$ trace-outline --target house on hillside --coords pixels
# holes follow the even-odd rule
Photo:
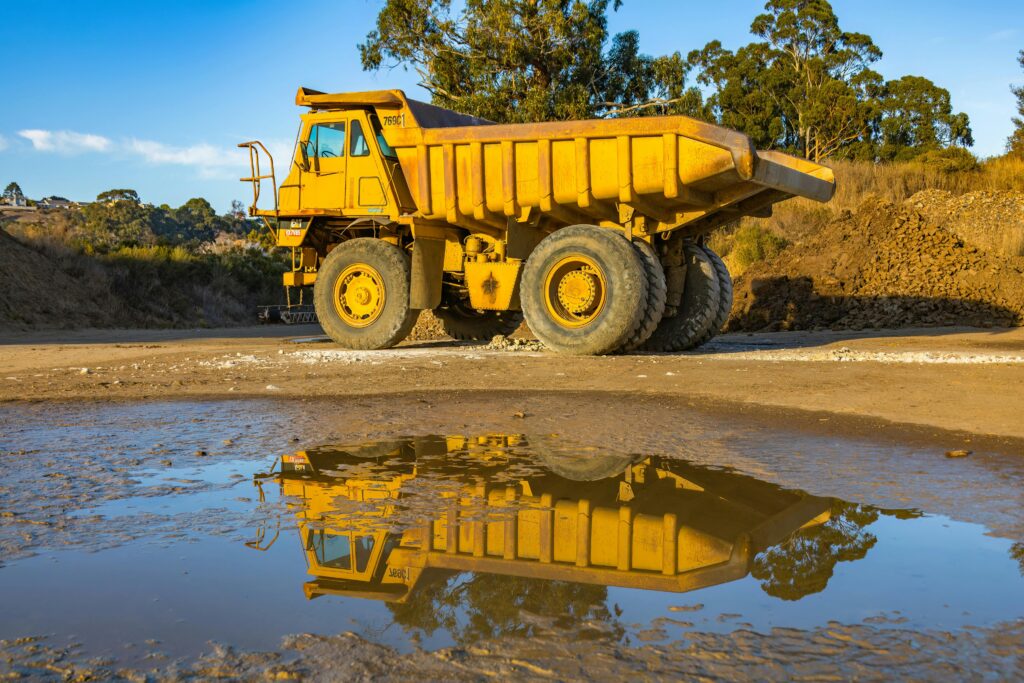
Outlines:
[[[18,208],[24,208],[28,207],[28,199],[19,193],[11,197],[0,197],[0,205],[8,206]]]
[[[63,197],[55,196],[51,196],[40,200],[37,204],[40,208],[48,209],[65,208],[77,208],[80,206],[78,202],[74,202]]]

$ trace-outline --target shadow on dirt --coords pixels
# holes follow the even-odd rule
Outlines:
[[[979,328],[1010,327],[1022,324],[1022,317],[1018,312],[1000,303],[978,299],[908,295],[857,296],[826,294],[816,291],[813,278],[803,276],[794,278],[784,277],[755,280],[747,291],[739,293],[727,328],[727,332],[766,332],[808,330],[858,331],[872,329],[974,327]],[[948,331],[936,329],[935,334],[942,334]]]

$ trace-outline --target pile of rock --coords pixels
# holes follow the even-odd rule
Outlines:
[[[927,190],[915,194],[907,201],[907,205],[922,213],[930,220],[944,226],[967,242],[987,252],[1012,256],[1024,256],[1024,192],[997,192],[981,191],[958,195],[938,190]]]
[[[510,337],[502,335],[495,335],[485,348],[489,350],[510,351],[528,351],[537,352],[542,351],[546,348],[542,342],[536,340]]]
[[[431,310],[422,310],[416,324],[407,338],[410,341],[419,341],[445,339],[450,339],[445,332],[441,321],[435,316]]]
[[[1006,255],[971,244],[944,223],[932,200],[951,201],[949,197],[919,194],[902,206],[870,200],[853,213],[846,213],[817,233],[786,248],[775,258],[752,267],[738,279],[729,330],[850,329],[948,325],[993,326],[1020,325],[1024,319],[1024,258]],[[977,197],[973,203],[964,203],[979,215]],[[989,210],[1002,204],[991,202]]]

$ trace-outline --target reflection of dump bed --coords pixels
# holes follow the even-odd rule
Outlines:
[[[594,570],[658,574],[660,578],[717,566],[745,572],[750,555],[800,527],[827,520],[827,505],[821,500],[781,492],[766,506],[762,492],[752,490],[744,504],[727,501],[700,491],[659,487],[659,501],[641,501],[641,510],[627,504],[585,499],[558,499],[550,494],[517,496],[518,486],[476,493],[486,498],[491,514],[480,520],[472,499],[448,499],[446,512],[429,525],[430,551],[443,554],[427,561],[433,566],[471,567],[456,558],[497,559],[518,563],[518,568],[505,567],[506,573],[569,578],[582,581],[599,579]],[[605,575],[604,580],[620,584],[625,576],[617,580]],[[472,519],[461,520],[464,509]],[[733,493],[743,499],[743,490]],[[506,517],[509,521],[490,521]]]
[[[364,545],[369,565],[340,567],[316,549],[319,531],[315,527],[303,532],[311,571],[319,580],[309,594],[379,592],[389,583],[413,586],[423,570],[434,568],[683,592],[745,576],[753,555],[803,527],[823,523],[828,517],[829,501],[792,492],[747,477],[704,469],[671,459],[624,457],[621,475],[594,481],[568,480],[549,471],[537,473],[519,481],[504,483],[508,440],[427,439],[372,453],[372,462],[337,450],[304,453],[303,477],[284,481],[284,494],[304,500],[298,511],[300,518]],[[386,533],[388,515],[394,514],[403,486],[427,474],[457,485],[438,493],[431,520],[400,533]],[[352,476],[335,478],[317,475],[322,468],[347,470]],[[451,449],[465,454],[471,445],[472,457],[452,460],[437,455]],[[392,585],[387,599],[402,599]],[[355,512],[340,501],[358,502]]]

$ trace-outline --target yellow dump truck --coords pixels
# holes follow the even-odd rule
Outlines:
[[[430,572],[474,572],[676,592],[684,592],[745,577],[756,554],[802,528],[823,524],[830,516],[830,500],[786,491],[745,476],[698,467],[670,458],[550,454],[522,478],[509,476],[508,448],[521,440],[520,436],[490,435],[481,437],[420,438],[362,449],[326,447],[283,456],[279,478],[282,495],[294,513],[312,580],[305,584],[306,597],[333,594],[403,602],[411,598],[418,583]],[[409,505],[425,520],[409,529]],[[419,479],[429,482],[417,496],[408,495]],[[521,473],[525,463],[515,463]]]
[[[252,215],[262,217],[273,230],[279,246],[292,248],[292,269],[283,276],[286,288],[312,286],[315,311],[324,330],[339,344],[356,349],[389,348],[406,337],[422,309],[432,309],[453,338],[471,340],[511,333],[525,319],[533,333],[552,350],[575,354],[599,354],[640,349],[671,351],[694,348],[712,337],[728,319],[733,289],[726,266],[703,242],[710,230],[744,216],[768,216],[776,202],[795,196],[828,202],[835,190],[834,176],[828,167],[772,151],[757,151],[744,134],[682,116],[672,116],[500,125],[410,99],[400,90],[329,94],[300,87],[295,103],[306,108],[280,185],[271,155],[258,140],[239,145],[249,150],[253,191]],[[273,184],[273,208],[259,198],[264,181]]]

